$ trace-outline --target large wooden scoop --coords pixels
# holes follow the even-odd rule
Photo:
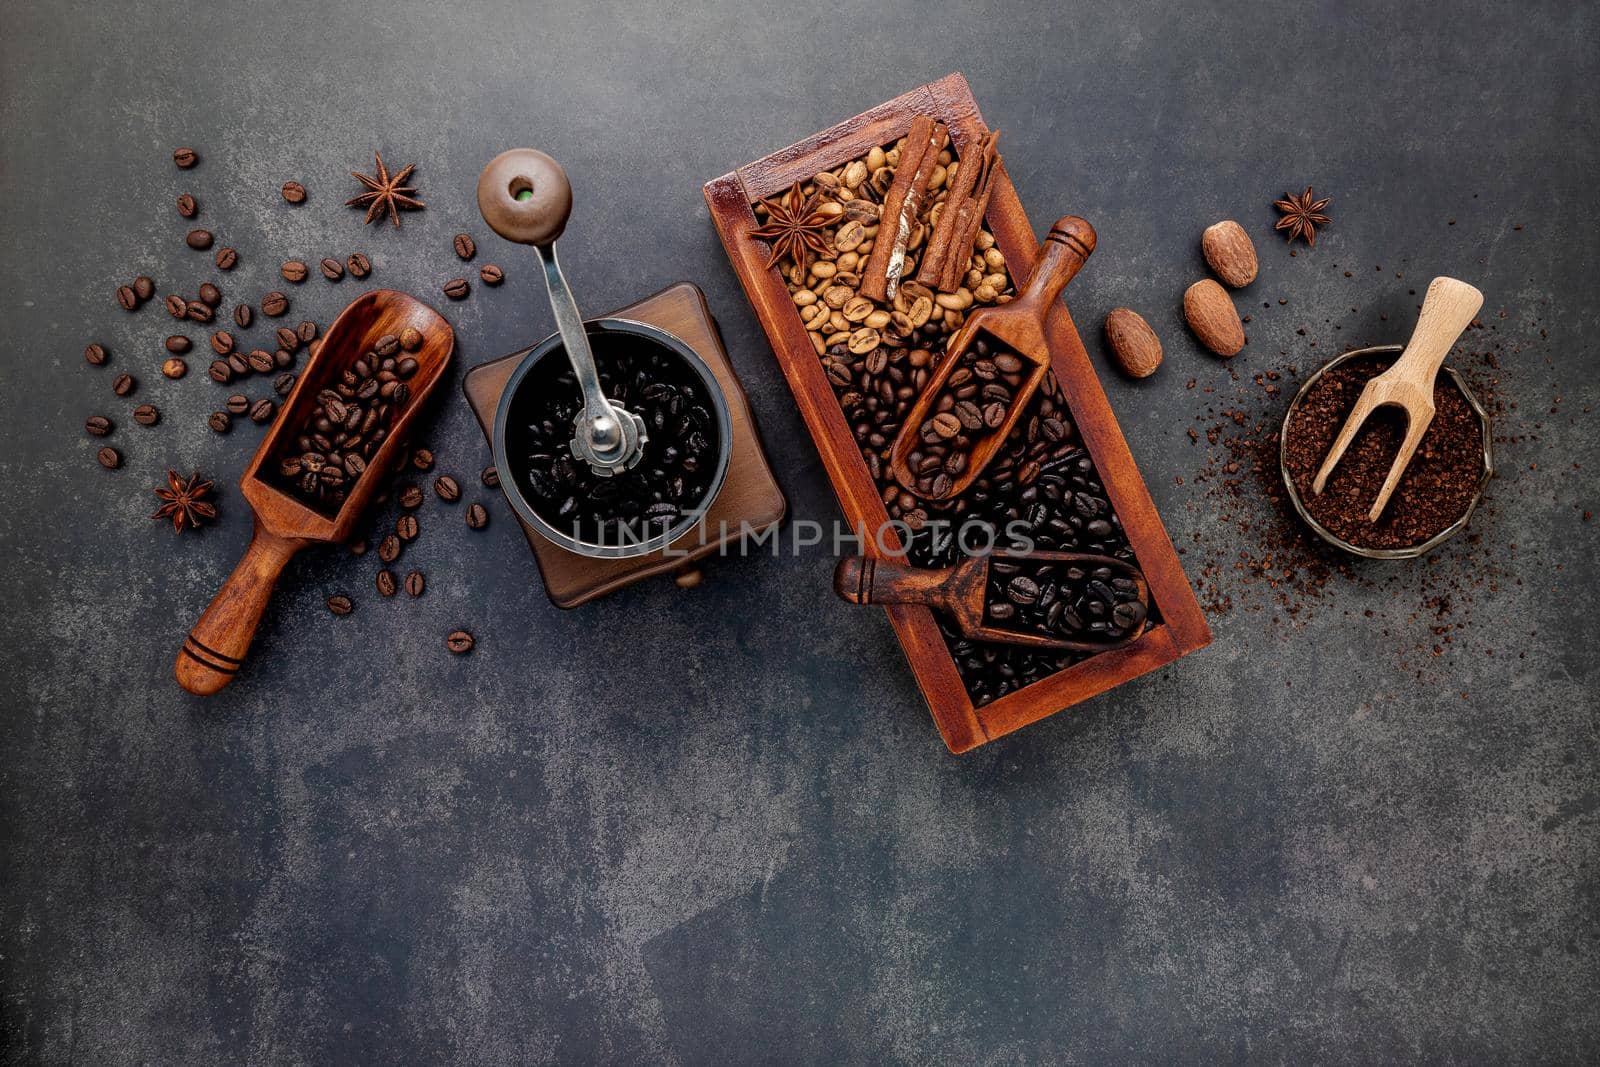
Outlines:
[[[255,513],[255,531],[247,551],[185,641],[174,668],[179,685],[193,694],[210,696],[228,684],[240,668],[279,575],[287,561],[307,544],[348,541],[359,519],[386,476],[415,419],[447,367],[454,350],[453,330],[440,315],[413,297],[388,289],[362,294],[343,311],[327,331],[241,479],[241,492]],[[407,354],[419,362],[408,383],[411,396],[337,511],[320,511],[272,480],[285,456],[300,454],[295,441],[318,402],[318,393],[336,383],[344,371],[386,335],[398,335],[409,326],[423,335],[421,349]]]

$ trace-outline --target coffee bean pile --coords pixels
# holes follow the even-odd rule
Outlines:
[[[570,453],[574,418],[582,408],[582,394],[563,354],[555,351],[539,362],[520,390],[509,420],[508,454],[527,458],[514,477],[535,512],[556,528],[588,543],[622,546],[659,534],[702,503],[716,470],[719,432],[712,401],[699,377],[671,351],[639,338],[611,335],[590,337],[604,395],[644,419],[647,439],[639,465],[613,477],[601,477]]]
[[[824,194],[819,209],[834,215],[833,250],[802,270],[785,264],[786,284],[889,515],[911,529],[907,560],[918,567],[950,566],[963,558],[964,546],[1034,547],[1098,553],[1133,563],[1133,555],[1054,375],[1048,373],[1000,451],[967,491],[944,501],[931,492],[935,478],[946,470],[950,449],[941,454],[940,466],[919,471],[934,499],[920,499],[894,481],[888,454],[906,416],[971,309],[1010,302],[1015,294],[1004,258],[989,230],[979,230],[963,282],[955,292],[934,292],[915,282],[902,282],[891,304],[883,305],[859,295],[860,275],[878,232],[881,196],[891,181],[903,142],[896,142],[802,184],[804,195]],[[1042,652],[966,639],[947,619],[935,615],[971,699],[978,707],[1053,675],[1092,655],[1085,652]],[[953,158],[948,150],[939,157],[919,219],[910,236],[904,277],[911,277],[931,227],[931,213],[944,199]],[[970,396],[983,420],[982,385]],[[998,363],[993,346],[983,357]]]
[[[949,374],[919,432],[919,444],[906,458],[920,494],[937,500],[949,497],[956,481],[967,469],[972,450],[1002,428],[1024,376],[1025,362],[1011,350],[990,338],[979,336],[968,351],[958,357],[962,363]]]
[[[990,624],[1010,630],[1029,630],[1049,637],[1088,641],[1116,641],[1135,631],[1146,619],[1146,610],[1139,598],[1139,585],[1119,569],[1108,566],[1088,567],[1078,563],[996,559],[990,562],[987,619]]]

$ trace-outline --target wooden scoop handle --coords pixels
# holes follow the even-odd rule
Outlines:
[[[501,237],[514,242],[538,246],[550,246],[562,235],[572,208],[571,185],[563,169],[551,156],[537,150],[522,148],[505,151],[494,158],[481,173],[477,188],[478,205],[483,219]]]
[[[228,684],[240,668],[282,568],[304,543],[268,532],[258,523],[245,554],[185,641],[175,664],[176,681],[186,690],[197,695],[212,695]]]
[[[1088,221],[1078,216],[1065,216],[1056,221],[1040,249],[1026,285],[1009,308],[1026,307],[1042,319],[1095,249],[1097,238],[1096,231]]]
[[[933,569],[912,567],[907,564],[867,557],[852,556],[841,559],[835,568],[834,589],[842,599],[855,604],[915,604],[948,609],[950,605],[948,583],[956,568]]]
[[[1427,390],[1430,396],[1437,371],[1462,332],[1470,325],[1483,303],[1484,296],[1476,287],[1458,279],[1443,276],[1434,278],[1427,289],[1416,326],[1401,356],[1386,373],[1393,378],[1404,378]]]

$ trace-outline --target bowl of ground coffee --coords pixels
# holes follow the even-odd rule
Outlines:
[[[1289,406],[1280,434],[1280,466],[1289,499],[1298,515],[1326,542],[1358,556],[1377,559],[1417,558],[1463,530],[1493,473],[1490,416],[1455,369],[1443,366],[1434,386],[1435,416],[1382,516],[1374,523],[1367,515],[1404,437],[1406,415],[1395,407],[1380,408],[1367,421],[1319,495],[1312,492],[1312,481],[1366,382],[1392,365],[1404,348],[1394,344],[1351,351],[1331,360],[1304,382]]]
[[[498,406],[493,431],[493,453],[506,495],[516,513],[551,541],[575,553],[596,558],[631,558],[659,551],[691,531],[717,497],[729,466],[732,434],[727,403],[711,370],[686,343],[657,326],[611,317],[585,323],[605,397],[642,417],[645,442],[643,456],[635,466],[612,476],[602,475],[572,454],[573,420],[583,406],[583,397],[558,333],[530,351],[507,383]]]

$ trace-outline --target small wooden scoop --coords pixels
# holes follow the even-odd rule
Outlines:
[[[963,471],[952,478],[950,487],[941,500],[959,496],[978,477],[1003,445],[1049,368],[1050,354],[1043,323],[1063,290],[1093,252],[1097,240],[1094,228],[1081,217],[1067,216],[1056,221],[1037,256],[1025,287],[1007,304],[982,308],[970,314],[902,425],[890,455],[891,471],[902,486],[916,495],[927,496],[917,488],[917,476],[909,467],[909,455],[919,447],[921,430],[949,378],[978,337],[984,333],[1013,350],[1026,364],[1024,379],[1014,393],[1005,420],[974,445]]]
[[[245,554],[186,639],[174,667],[180,686],[197,695],[211,695],[227,685],[239,670],[282,568],[298,550],[315,542],[347,541],[362,513],[382,483],[413,422],[450,362],[454,345],[453,330],[439,314],[411,296],[390,290],[375,290],[356,298],[329,327],[242,477],[240,489],[255,513],[255,531]],[[284,457],[298,453],[295,442],[303,422],[318,403],[317,394],[337,380],[342,372],[386,335],[399,333],[409,326],[423,333],[422,348],[407,354],[419,362],[409,382],[412,397],[335,514],[324,513],[268,480]]]
[[[1312,483],[1313,493],[1321,495],[1328,478],[1366,420],[1377,407],[1390,405],[1402,408],[1408,415],[1406,434],[1388,474],[1369,513],[1369,521],[1377,522],[1434,417],[1433,389],[1437,373],[1454,342],[1475,317],[1483,302],[1483,294],[1470,284],[1447,277],[1437,277],[1428,287],[1415,330],[1400,357],[1388,370],[1368,380]]]
[[[1126,646],[1142,634],[1148,623],[1149,593],[1145,579],[1135,566],[1113,557],[1097,554],[1042,550],[1024,553],[998,552],[988,556],[975,556],[949,568],[915,568],[903,563],[864,557],[846,557],[836,564],[834,590],[842,599],[855,604],[919,604],[938,610],[950,618],[964,636],[977,640],[1026,646],[1046,650],[1081,651],[1107,651]],[[1074,640],[992,626],[985,621],[985,593],[989,579],[989,563],[996,559],[1040,563],[1077,563],[1092,567],[1112,567],[1125,572],[1138,586],[1138,600],[1146,608],[1146,618],[1135,630],[1121,638],[1104,641]]]

